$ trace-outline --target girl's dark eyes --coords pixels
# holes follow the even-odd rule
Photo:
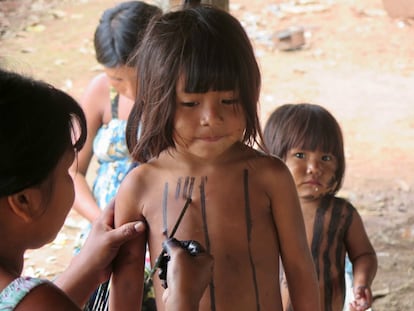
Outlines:
[[[237,98],[233,99],[222,99],[221,102],[224,105],[235,105],[239,103],[239,99]],[[182,102],[181,104],[186,107],[193,107],[198,105],[200,103],[195,101],[194,102],[188,101],[190,102]]]
[[[238,104],[239,103],[239,99],[237,98],[235,99],[223,99],[222,102],[223,104],[228,105]]]
[[[331,161],[333,158],[333,156],[329,155],[323,155],[321,158],[321,160],[327,162],[327,161]],[[301,152],[298,152],[294,153],[294,155],[296,158],[303,159],[305,158],[305,153]]]
[[[182,102],[182,105],[186,107],[193,107],[197,105],[197,102]]]
[[[322,160],[324,161],[328,161],[332,160],[332,156],[328,155],[324,155],[323,157],[322,155]]]
[[[303,159],[305,157],[304,153],[300,152],[298,152],[293,155],[297,158]]]

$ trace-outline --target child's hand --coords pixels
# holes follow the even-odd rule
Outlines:
[[[372,295],[371,290],[369,287],[365,286],[359,286],[355,288],[354,289],[354,293],[355,299],[350,304],[350,311],[362,311],[366,310],[370,308],[372,304]]]

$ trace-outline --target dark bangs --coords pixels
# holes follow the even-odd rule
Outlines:
[[[16,73],[0,70],[0,150],[2,150],[0,157],[0,196],[12,195],[28,187],[37,185],[48,179],[50,175],[65,152],[71,148],[77,151],[81,149],[86,140],[87,134],[86,119],[82,109],[71,96],[42,81],[36,81],[31,78],[22,76]]]
[[[228,13],[219,9],[203,5],[198,5],[187,9],[170,12],[158,17],[151,22],[141,44],[136,53],[139,85],[136,101],[129,118],[127,125],[127,145],[135,161],[144,162],[153,157],[157,157],[162,151],[175,146],[173,138],[176,103],[176,90],[178,79],[183,79],[185,93],[205,93],[209,91],[238,91],[240,103],[239,109],[243,109],[246,125],[243,142],[253,145],[258,140],[263,141],[257,111],[261,80],[260,73],[250,41],[239,21]],[[136,138],[139,124],[141,126],[140,139]]]
[[[264,131],[264,138],[266,146],[271,153],[285,160],[288,151],[295,148],[314,151],[318,149],[326,153],[330,153],[336,157],[338,166],[336,174],[337,185],[333,192],[337,191],[341,188],[345,167],[344,146],[342,132],[338,123],[331,113],[321,106],[312,104],[302,103],[298,104],[286,104],[279,107],[272,113],[267,122]]]
[[[254,142],[257,135],[261,136],[259,121],[257,115],[257,106],[259,98],[261,79],[260,73],[250,41],[245,31],[237,19],[225,12],[205,6],[190,9],[192,16],[186,16],[188,35],[184,43],[181,58],[180,70],[184,78],[184,91],[191,93],[204,93],[210,90],[215,91],[230,91],[234,90],[238,92],[240,101],[246,117],[246,130],[244,142]]]
[[[335,156],[337,160],[337,165],[336,178],[337,184],[334,190],[334,194],[339,190],[342,185],[345,168],[344,148],[342,132],[339,125],[333,116],[325,109],[319,106],[313,105],[309,105],[302,116],[298,115],[298,126],[292,129],[291,141],[289,142],[292,147],[298,147],[302,149],[314,151],[318,149],[324,152],[329,153]]]
[[[209,91],[220,91],[239,90],[241,80],[239,71],[240,61],[231,55],[228,51],[230,47],[226,47],[226,43],[223,37],[220,36],[221,41],[215,40],[206,28],[199,31],[205,31],[203,35],[192,34],[192,38],[186,41],[182,57],[181,71],[185,80],[185,92],[190,93],[205,93]],[[232,49],[237,47],[231,47]]]
[[[314,151],[318,149],[324,152],[334,154],[338,159],[343,151],[343,146],[342,139],[339,139],[340,129],[329,119],[323,118],[313,111],[309,111],[307,115],[302,116],[301,121],[299,119],[300,125],[292,128],[292,135],[289,143],[291,147]]]

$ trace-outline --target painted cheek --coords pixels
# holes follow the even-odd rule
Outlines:
[[[331,189],[335,188],[337,181],[336,183],[336,179],[335,175],[333,175],[328,182],[327,187]]]

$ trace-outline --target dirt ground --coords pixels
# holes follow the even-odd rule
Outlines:
[[[414,111],[411,107],[414,101],[413,87],[414,83],[414,20],[390,18],[384,10],[381,0],[272,1],[258,0],[230,0],[230,11],[241,20],[254,44],[263,75],[263,88],[261,100],[261,116],[263,123],[275,106],[288,102],[313,102],[327,107],[340,121],[345,137],[347,166],[345,182],[340,194],[350,199],[360,212],[378,255],[379,269],[373,285],[375,298],[373,310],[378,311],[412,310],[414,302],[414,258],[413,254],[414,234],[414,177],[414,162],[412,155],[414,148]],[[105,0],[0,0],[0,55],[7,67],[30,74],[60,87],[79,99],[89,79],[101,69],[95,62],[91,38],[102,10],[120,1]],[[71,256],[74,240],[83,221],[75,212],[71,212],[65,225],[55,241],[42,249],[28,252],[24,273],[53,278],[65,267]],[[305,32],[306,44],[300,49],[292,51],[281,51],[276,44],[276,32],[291,26],[301,26]]]

